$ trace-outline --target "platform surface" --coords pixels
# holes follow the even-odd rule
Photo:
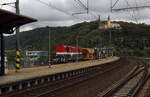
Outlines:
[[[58,73],[65,72],[73,70],[75,70],[83,68],[90,67],[102,64],[111,62],[116,61],[120,59],[119,57],[111,57],[107,58],[98,60],[85,61],[81,62],[69,63],[56,65],[52,65],[49,69],[49,66],[34,67],[32,68],[25,68],[21,69],[17,74],[14,70],[9,71],[9,73],[4,76],[1,76],[0,79],[0,85],[7,84],[19,81],[26,80],[38,77],[47,76],[45,75],[50,75]]]

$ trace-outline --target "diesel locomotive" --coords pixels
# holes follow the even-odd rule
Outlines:
[[[84,48],[77,46],[79,47],[75,46],[59,45],[57,47],[56,45],[55,54],[55,55],[52,61],[54,63],[58,63],[56,64],[62,63],[73,62],[78,61],[91,60],[103,58],[110,56],[114,55],[113,54],[113,49],[111,48]]]

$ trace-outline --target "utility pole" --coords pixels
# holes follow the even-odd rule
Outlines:
[[[98,15],[98,30],[100,28],[101,24],[101,15]],[[101,44],[99,47],[102,47],[102,40],[102,36],[99,37],[101,38],[99,43]]]
[[[51,40],[50,42],[51,38],[51,32],[50,27],[48,27],[48,31],[49,35],[48,34],[49,38],[49,42],[48,47],[49,45],[48,52],[48,59],[49,69],[51,66]]]
[[[111,48],[112,44],[112,33],[110,28],[109,30],[109,45]]]
[[[0,70],[0,76],[4,75],[5,73],[5,53],[4,48],[5,50],[4,45],[4,38],[3,33],[0,34],[1,40],[1,53],[0,51],[1,57],[0,56],[1,60],[0,61],[1,61]]]
[[[18,26],[16,29],[16,63],[15,68],[16,66],[16,71],[18,71],[19,70],[21,66],[20,61],[21,63],[21,53],[19,47],[20,47],[19,38],[19,32],[20,30]],[[19,1],[20,0],[16,0],[15,5],[16,10],[16,14],[20,15],[18,14],[20,14]]]
[[[101,16],[99,14],[98,21],[98,29],[101,25]]]
[[[79,53],[79,48],[78,50],[79,44],[79,34],[77,34],[76,39],[76,43],[77,53]],[[76,62],[80,61],[79,60],[78,56],[79,58],[79,54],[77,54],[77,57]]]
[[[112,13],[112,0],[110,2],[110,9]]]
[[[5,65],[4,67],[5,60],[4,47],[4,38],[3,33],[0,34],[1,40],[1,49],[2,49],[0,53],[1,53],[1,62],[0,71],[0,75],[4,75],[5,73]],[[17,57],[18,56],[20,56],[20,52],[18,46],[19,48],[18,43],[19,45],[18,40],[18,36],[17,38],[19,31],[19,30],[20,29],[16,28],[17,29],[16,34],[16,65],[15,64],[16,70],[19,69],[20,69],[20,57]],[[19,6],[19,0],[16,0],[16,2],[6,3],[5,3],[1,5],[6,5],[12,7],[14,7],[16,9],[16,13],[19,14],[20,13]],[[15,4],[15,6],[12,6],[12,4]]]
[[[89,0],[87,0],[87,15],[89,12]]]
[[[20,45],[19,40],[19,33],[20,29],[18,28],[16,28],[16,50],[19,50],[19,43]],[[18,14],[19,16],[20,12],[19,5],[19,0],[16,0],[15,6],[16,8],[16,14]]]
[[[16,8],[16,14],[20,14],[19,1],[20,0],[16,0],[15,6]]]

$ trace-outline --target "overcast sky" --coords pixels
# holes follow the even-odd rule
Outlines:
[[[109,15],[110,15],[112,20],[121,21],[119,20],[130,21],[135,21],[135,17],[138,21],[139,22],[143,22],[149,24],[150,24],[150,9],[146,8],[147,9],[140,9],[137,11],[130,10],[130,11],[113,12],[112,14],[110,11],[110,0],[89,0],[89,9],[91,14],[77,15],[75,17],[71,16],[71,14],[78,12],[85,12],[85,11],[76,1],[78,0],[40,0],[48,4],[50,4],[60,9],[65,11],[66,13],[61,12],[45,5],[41,3],[37,0],[20,0],[20,6],[21,14],[32,17],[38,19],[38,22],[26,25],[22,27],[22,30],[29,30],[37,27],[52,26],[70,26],[70,25],[84,21],[88,21],[97,19],[97,15],[101,15],[101,19],[104,20],[106,20],[108,16]],[[114,8],[135,7],[136,6],[146,6],[150,5],[150,0],[120,0],[116,5]],[[1,8],[9,10],[14,12],[16,10],[12,8],[7,6],[0,6]],[[1,3],[13,2],[16,0],[0,0]],[[86,5],[87,0],[80,0]],[[113,0],[113,4],[115,1],[117,0]],[[69,13],[70,15],[66,15]]]

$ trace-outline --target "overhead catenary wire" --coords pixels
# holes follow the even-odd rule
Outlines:
[[[134,8],[131,14],[132,18],[134,19],[137,24],[138,22],[138,18],[137,20],[135,13],[135,11]],[[132,7],[131,6],[127,0],[125,0],[126,3],[128,7]]]
[[[126,1],[127,7],[122,7],[122,8],[114,8],[116,6],[116,4],[114,4],[115,6],[114,7],[112,7],[112,11],[115,11],[116,12],[116,11],[128,11],[129,12],[130,11],[131,12],[131,9],[133,12],[132,12],[132,17],[135,20],[136,23],[138,23],[140,19],[140,17],[137,17],[141,15],[141,19],[143,19],[144,20],[144,15],[140,13],[140,9],[144,9],[144,8],[150,8],[150,5],[139,5],[137,0],[134,0],[134,4],[135,4],[134,6],[130,6],[129,2],[127,0],[125,0]],[[119,1],[119,0],[116,0]],[[121,0],[120,1],[121,1]],[[117,3],[118,3],[118,2]]]
[[[79,3],[78,4],[77,2],[73,4],[76,9],[80,9],[82,12],[83,10]]]
[[[114,8],[119,1],[120,0],[116,0],[116,2],[114,4],[110,3],[112,4],[111,7],[112,8]],[[112,0],[110,1],[112,2]]]
[[[44,2],[41,0],[36,0],[42,4],[46,5],[47,6],[55,9],[68,15],[71,15],[69,13],[64,10],[58,8],[54,6],[50,3],[49,4],[45,2]]]
[[[113,11],[118,11],[127,10],[130,14],[131,12],[131,17],[136,21],[134,22],[138,23],[138,19],[136,17],[135,13],[136,13],[134,9],[132,9],[132,14],[131,11],[129,11],[131,8],[131,6],[128,1],[129,0],[124,0],[127,6],[128,7],[123,8],[119,8],[115,9],[114,7],[118,4],[119,0],[116,0],[114,4],[111,5],[111,11],[115,10]],[[128,10],[128,9],[129,9],[129,10]]]
[[[110,0],[110,12],[113,15],[112,13],[116,12],[116,11],[114,11],[115,7],[116,7],[116,5],[119,3],[120,0],[115,0],[115,1],[114,0]],[[117,18],[120,18],[120,16],[119,15],[117,15]],[[114,1],[114,2],[113,2]],[[110,14],[109,14],[110,15]]]
[[[0,6],[1,10],[3,7],[3,5],[1,3]]]
[[[58,8],[57,7],[52,5],[49,1],[49,3],[47,3],[41,0],[35,0],[42,4],[46,5],[46,6],[54,9],[67,15],[72,17],[81,21],[85,21],[85,20],[80,18],[73,15],[71,14],[73,13],[70,13],[62,9]]]
[[[79,9],[79,7],[80,7],[81,10],[80,12],[75,12],[75,13],[72,13],[72,15],[86,14],[87,13],[88,14],[89,11],[88,11],[88,5],[87,6],[85,4],[83,4],[83,2],[81,2],[80,0],[74,0],[79,6],[78,6],[78,9]],[[89,1],[87,0],[87,2]],[[88,4],[88,3],[87,4]]]
[[[88,1],[90,0],[87,0],[87,6],[88,10],[87,8],[88,14],[90,14],[94,16],[94,18],[99,19],[99,15],[93,12],[92,11],[90,7],[90,3],[92,3]]]
[[[80,9],[83,9],[79,12],[74,13],[71,15],[76,15],[85,14],[89,14],[89,7],[88,9],[89,5],[88,7],[89,1],[90,0],[87,0],[87,5],[86,5],[82,2],[79,0],[73,0],[79,5]]]
[[[133,0],[135,1],[135,5],[138,16],[137,14],[138,17],[140,14],[138,9],[138,5],[137,0]]]
[[[118,4],[119,0],[115,1],[118,3],[115,3],[112,5],[112,7],[113,5],[112,10],[117,11],[127,10],[132,9],[137,9],[150,8],[150,6],[149,5],[145,5],[139,6],[137,2],[137,0],[133,0],[135,1],[135,7],[131,6],[133,7],[129,7],[125,8],[127,7],[123,8],[113,8],[117,5],[115,4]],[[111,1],[112,1],[113,0],[111,0]],[[121,1],[122,0],[120,0],[120,1]]]
[[[83,2],[82,2],[79,0],[73,0],[76,1],[83,9],[87,10],[88,6],[84,5]]]
[[[0,2],[0,8],[2,9],[3,6]],[[0,1],[1,2],[3,1],[0,0]]]
[[[137,0],[135,0],[135,4],[137,12],[138,15],[136,16],[140,16],[141,14],[141,19],[145,20],[144,19],[144,18],[142,14],[140,12],[138,7],[139,7]]]
[[[93,12],[92,12],[92,10],[90,10],[90,5],[89,5],[91,2],[89,2],[89,0],[86,0],[87,2],[86,5],[85,4],[83,4],[83,2],[80,1],[80,0],[73,0],[77,2],[77,1],[80,1],[80,2],[76,3],[79,4],[81,2],[82,4],[84,5],[84,9],[83,6],[79,6],[80,8],[83,8],[85,11],[82,11],[82,12],[73,13],[73,15],[87,14],[87,15],[92,15],[90,17],[92,17],[93,15],[94,21],[95,19],[97,20],[99,18],[99,16]]]
[[[12,6],[16,3],[14,2],[10,2],[12,3],[4,3],[0,4],[2,8],[2,6],[7,6],[15,8],[15,6]]]

